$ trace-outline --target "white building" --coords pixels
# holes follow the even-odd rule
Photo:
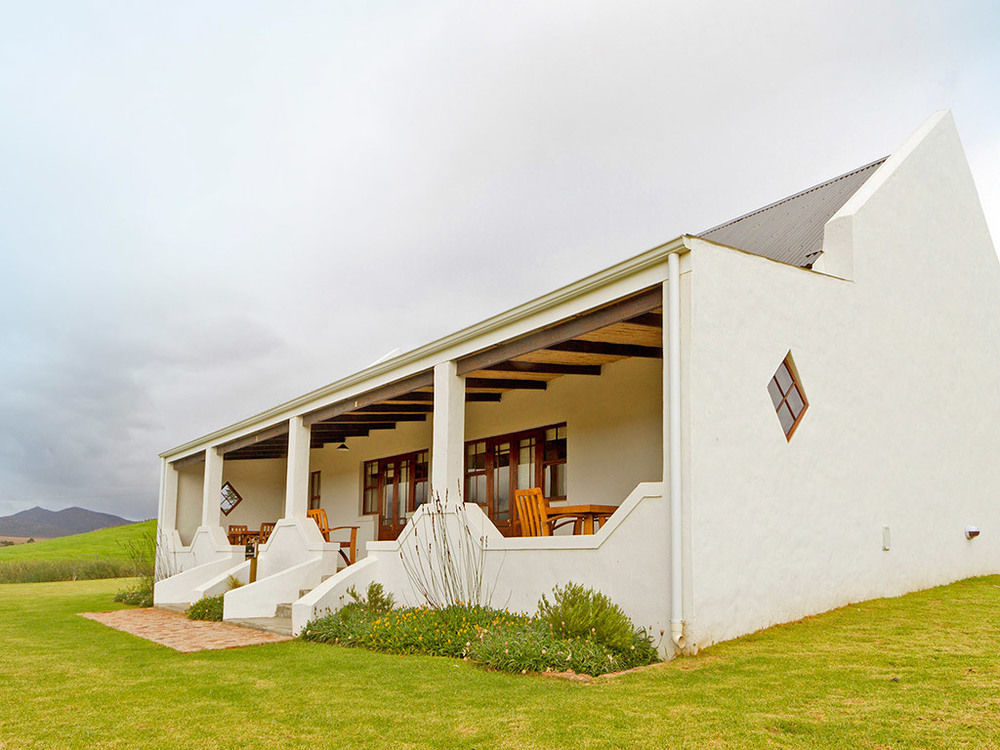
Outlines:
[[[224,590],[228,575],[247,579],[243,548],[229,544],[224,525],[278,523],[259,555],[258,581],[225,594],[226,619],[265,618],[289,603],[295,632],[317,613],[340,606],[346,588],[379,580],[403,602],[418,600],[400,562],[399,549],[429,515],[417,509],[433,490],[455,499],[461,486],[474,534],[484,540],[496,605],[532,611],[540,595],[570,580],[596,587],[622,606],[637,624],[666,632],[664,650],[690,649],[859,600],[892,595],[1000,569],[1000,267],[952,117],[936,113],[893,155],[696,236],[685,235],[526,304],[162,454],[161,546],[177,574],[156,584],[157,604],[184,604]],[[542,486],[553,505],[595,503],[621,506],[593,536],[514,537],[512,488]],[[359,562],[344,568],[337,544],[325,543],[306,511],[311,506],[324,508],[332,525],[359,526]],[[228,481],[244,498],[226,517],[220,511],[220,488]]]

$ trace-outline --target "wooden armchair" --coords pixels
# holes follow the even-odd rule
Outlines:
[[[262,544],[266,543],[274,529],[276,524],[273,522],[262,522],[259,531],[259,543]]]
[[[550,519],[548,515],[549,511],[548,500],[543,496],[541,488],[533,488],[522,490],[515,490],[515,503],[522,536],[551,536],[555,529],[570,523],[574,523],[574,534],[579,532],[580,520],[575,518]]]
[[[315,521],[325,541],[339,543],[341,556],[349,566],[356,561],[357,543],[357,533],[360,526],[347,526],[329,527],[327,517],[324,509],[311,509],[307,511],[307,516]],[[330,533],[339,530],[350,530],[349,540],[331,540]]]
[[[230,544],[245,544],[245,540],[248,530],[247,525],[242,525],[232,524],[228,526],[228,537]]]

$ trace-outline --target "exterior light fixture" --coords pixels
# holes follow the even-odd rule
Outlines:
[[[342,442],[337,446],[336,450],[338,451],[345,452],[349,450],[348,445],[347,447],[346,442]]]
[[[965,530],[965,536],[967,540],[971,540],[980,535],[980,529],[974,526],[967,526]]]

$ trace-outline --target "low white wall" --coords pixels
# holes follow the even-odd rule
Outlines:
[[[221,557],[215,560],[196,566],[154,584],[154,606],[175,605],[187,606],[201,598],[203,594],[199,590],[202,585],[228,572],[239,562],[239,556],[235,554],[230,557]]]
[[[662,483],[644,483],[637,486],[607,523],[595,535],[524,538],[505,538],[495,529],[476,504],[465,504],[471,534],[485,546],[484,580],[493,593],[491,606],[533,613],[542,594],[551,594],[553,587],[574,581],[599,590],[621,606],[637,627],[645,627],[657,640],[669,626],[669,578],[667,550],[668,508],[662,497]],[[353,584],[362,595],[369,582],[377,579],[403,606],[423,603],[400,561],[400,550],[412,545],[430,522],[422,508],[397,541],[370,543],[365,567],[352,566],[315,589],[292,608],[297,633],[308,620],[339,609],[345,602],[345,590]],[[669,635],[660,643],[662,649],[668,648]]]

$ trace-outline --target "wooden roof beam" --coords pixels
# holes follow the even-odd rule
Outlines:
[[[620,344],[592,341],[571,340],[550,345],[545,348],[554,351],[591,354],[607,356],[629,357],[663,358],[662,347],[655,347],[626,344]]]
[[[433,370],[428,370],[417,374],[371,390],[352,398],[337,402],[308,413],[304,415],[304,423],[309,426],[318,422],[367,407],[392,398],[404,395],[419,388],[433,386]]]
[[[568,374],[601,375],[601,365],[582,365],[520,361],[508,361],[489,366],[483,369],[488,371],[509,372],[517,372],[537,374],[550,374],[563,375]]]
[[[457,370],[459,375],[465,375],[540,349],[551,349],[555,345],[610,325],[628,320],[661,307],[663,302],[662,287],[658,285],[636,295],[568,319],[552,326],[486,349],[459,360]]]
[[[547,386],[547,382],[543,380],[528,380],[493,378],[486,378],[466,377],[465,382],[466,388],[507,389],[545,390]]]

